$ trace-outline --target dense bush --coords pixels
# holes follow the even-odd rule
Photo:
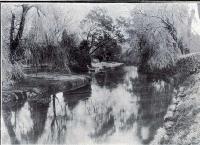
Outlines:
[[[78,72],[87,72],[89,67],[91,67],[91,58],[89,53],[90,49],[88,45],[88,41],[86,40],[82,40],[84,41],[81,41],[79,46],[75,48],[71,49],[70,50],[70,67],[73,71]]]

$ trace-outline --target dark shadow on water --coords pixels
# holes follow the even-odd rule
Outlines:
[[[123,82],[124,81],[124,77],[126,73],[124,69],[122,68],[124,67],[116,67],[118,68],[114,68],[107,71],[96,73],[94,77],[96,81],[97,84],[102,87],[104,86],[109,89],[112,89],[117,87],[118,85],[119,84]]]
[[[87,86],[81,88],[77,90],[68,92],[63,92],[63,95],[64,101],[70,110],[72,110],[77,106],[80,101],[84,101],[88,99],[91,95],[91,85],[87,85]]]

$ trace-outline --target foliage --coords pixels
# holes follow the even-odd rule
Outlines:
[[[90,50],[88,43],[88,41],[86,40],[82,40],[84,41],[81,41],[79,46],[74,48],[70,50],[70,67],[73,71],[78,72],[87,72],[89,67],[91,66],[91,58],[89,54],[89,50]]]
[[[94,55],[95,57],[101,61],[103,60],[106,61],[118,61],[121,55],[121,46],[119,45],[118,44],[116,40],[117,39],[108,38],[104,38],[106,37],[105,35],[103,39],[107,39],[109,41],[105,44],[107,45],[102,46],[101,49],[96,50],[96,51]],[[104,41],[106,40],[101,40]]]
[[[12,58],[15,54],[14,49],[16,52],[17,47],[19,44],[19,40],[18,40],[20,31],[19,30],[20,24],[17,23],[20,21],[18,16],[22,12],[15,11],[16,14],[12,13],[10,13],[10,7],[6,7],[6,5],[2,5],[2,11],[6,12],[5,13],[5,15],[2,15],[2,38],[2,45],[1,49],[2,55],[2,68],[3,66],[2,73],[2,81],[4,85],[14,83],[14,81],[22,79],[24,74],[23,75],[22,69],[21,62],[14,62]],[[16,45],[15,49],[13,46],[14,43]],[[13,53],[13,56],[10,54]]]
[[[124,40],[123,36],[119,28],[116,24],[116,23],[113,19],[108,13],[107,10],[99,7],[95,7],[97,8],[92,9],[87,15],[81,22],[81,25],[84,32],[83,33],[84,36],[88,42],[91,50],[90,54],[94,54],[100,60],[108,60],[108,56],[110,60],[113,60],[117,58],[115,56],[119,54],[121,47],[120,49],[119,43],[122,43]]]
[[[59,11],[50,6],[51,7],[46,8],[46,14],[48,11],[48,16],[43,17],[39,17],[35,16],[32,22],[32,26],[30,30],[29,31],[29,35],[27,35],[26,39],[27,39],[24,45],[26,46],[25,50],[30,50],[31,57],[28,58],[30,63],[35,66],[38,67],[44,65],[46,65],[54,70],[58,70],[65,71],[69,73],[70,72],[69,65],[69,51],[70,47],[76,43],[75,36],[71,36],[74,34],[71,34],[66,30],[68,22],[72,19],[71,18],[62,16]],[[51,22],[47,24],[46,22],[47,20]],[[50,10],[48,9],[53,8]]]
[[[146,5],[142,5],[136,9],[131,12],[131,17],[128,21],[127,33],[129,34],[129,38],[132,48],[135,49],[134,53],[138,53],[138,56],[140,56],[140,63],[139,65],[141,70],[147,69],[150,71],[168,68],[175,64],[177,56],[180,52],[183,53],[187,52],[187,31],[188,17],[188,13],[186,5],[178,4],[180,5],[170,4],[158,4],[156,8],[152,5],[148,5],[148,8]]]
[[[7,48],[5,44],[2,44],[2,50],[1,48],[2,56],[2,68],[4,68],[0,70],[2,70],[2,84],[5,85],[9,85],[14,83],[14,81],[20,80],[24,78],[24,74],[22,70],[22,64],[19,62],[12,64],[9,60],[8,45]]]
[[[88,14],[82,19],[80,32],[74,31],[72,33],[71,28],[78,27],[71,23],[72,19],[70,12],[66,15],[64,11],[55,5],[23,4],[12,5],[2,4],[2,11],[5,13],[2,16],[2,26],[3,62],[3,67],[10,70],[7,71],[18,70],[16,73],[16,77],[7,77],[10,78],[16,78],[23,75],[22,65],[34,66],[38,71],[43,65],[50,67],[51,70],[63,70],[68,73],[70,72],[70,68],[79,68],[82,70],[87,71],[89,66],[91,65],[91,59],[96,58],[102,61],[121,61],[122,52],[127,59],[139,62],[140,68],[147,68],[152,71],[157,69],[170,68],[176,61],[177,55],[188,53],[188,50],[195,51],[198,49],[199,39],[199,35],[191,33],[191,26],[194,15],[193,11],[189,12],[188,8],[186,4],[157,4],[156,9],[154,4],[147,5],[145,4],[138,5],[130,14],[129,18],[119,16],[116,18],[112,17],[108,10],[102,7],[96,7],[90,10]],[[129,44],[132,49],[129,49],[125,54],[124,52]],[[82,40],[79,40],[78,33],[82,34]],[[7,65],[11,67],[4,67]]]

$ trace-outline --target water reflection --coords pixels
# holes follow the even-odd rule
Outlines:
[[[10,143],[14,144],[19,143],[35,143],[55,144],[59,143],[72,144],[80,144],[108,143],[143,144],[148,144],[153,138],[157,129],[163,124],[163,117],[170,102],[174,87],[161,78],[153,76],[147,76],[138,74],[136,68],[129,66],[103,72],[94,75],[91,85],[85,87],[75,91],[69,92],[62,92],[54,94],[43,94],[43,101],[39,102],[29,100],[24,102],[17,108],[3,107],[3,116],[4,120],[2,137],[10,136],[10,141],[4,139],[2,143]],[[15,126],[12,120],[13,116],[15,116]]]
[[[109,89],[111,89],[116,88],[118,84],[123,82],[124,76],[126,74],[124,68],[123,70],[120,66],[119,68],[113,68],[112,70],[108,71],[100,72],[94,75],[96,83],[99,85],[97,86],[105,87]]]
[[[19,103],[5,104],[7,105],[3,104],[2,106],[2,110],[3,120],[5,124],[6,128],[7,126],[7,131],[10,138],[10,142],[13,144],[18,144],[20,143],[16,136],[15,130],[14,130],[16,127],[17,122],[16,118],[18,113],[24,104],[25,102],[25,100],[23,100]],[[11,119],[13,118],[14,116],[14,124],[13,121]]]
[[[24,133],[21,134],[22,140],[26,141],[28,141],[24,143],[30,143],[32,144],[37,143],[37,142],[39,138],[42,134],[44,132],[44,128],[47,117],[47,113],[49,105],[49,103],[45,104],[41,103],[38,103],[30,101],[29,103],[28,101],[29,106],[31,121],[32,119],[33,123],[32,127],[28,132]]]
[[[173,90],[173,88],[171,84],[165,82],[159,78],[154,76],[149,77],[142,75],[140,75],[136,78],[131,80],[133,84],[137,84],[138,85],[133,85],[132,90],[133,88],[133,93],[139,98],[138,102],[139,106],[137,120],[137,134],[144,144],[148,144],[153,138],[157,129],[162,125],[163,121],[163,117],[165,114],[169,103],[170,103]]]
[[[91,93],[91,86],[86,86],[84,87],[79,89],[75,91],[67,92],[63,92],[64,101],[68,106],[69,109],[72,110],[74,109],[77,104],[78,106],[79,101],[82,100],[86,100],[90,97]]]

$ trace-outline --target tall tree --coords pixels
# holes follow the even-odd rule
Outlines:
[[[16,50],[18,47],[23,34],[25,24],[26,16],[28,12],[31,8],[36,8],[38,15],[40,15],[40,11],[41,12],[38,6],[37,5],[33,5],[23,4],[22,6],[21,4],[22,10],[21,17],[20,19],[19,26],[16,33],[16,36],[14,37],[15,34],[14,33],[16,28],[15,27],[15,22],[16,18],[14,13],[12,13],[11,23],[10,32],[10,59],[11,63],[14,63],[15,59],[15,56]]]
[[[176,61],[178,53],[179,51],[183,54],[187,52],[187,40],[186,42],[187,37],[188,17],[189,17],[188,13],[188,9],[186,5],[166,4],[157,4],[156,9],[154,4],[146,6],[147,5],[142,5],[131,12],[131,17],[127,31],[129,35],[131,42],[131,47],[138,51],[133,51],[140,56],[140,63],[141,69],[150,70],[161,69],[166,68],[174,64]]]
[[[113,42],[116,43],[122,43],[124,39],[123,40],[123,36],[119,28],[116,24],[112,17],[108,15],[108,14],[107,10],[99,7],[95,7],[97,8],[92,9],[87,15],[81,22],[81,26],[84,31],[83,34],[86,40],[88,41],[90,50],[90,55],[91,55],[98,51],[97,50],[101,49],[106,51],[108,47],[112,45],[111,43]],[[120,47],[117,47],[113,49],[116,49]]]

